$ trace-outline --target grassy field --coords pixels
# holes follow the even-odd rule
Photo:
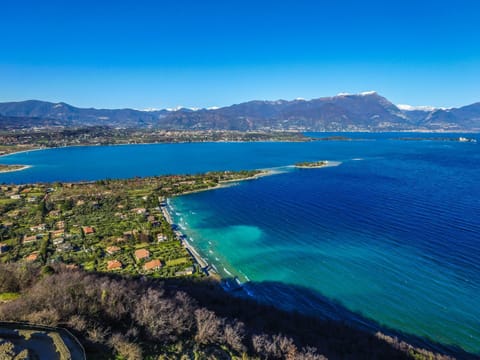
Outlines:
[[[5,293],[0,293],[0,302],[5,302],[14,300],[20,297],[20,294],[15,292],[3,292]]]

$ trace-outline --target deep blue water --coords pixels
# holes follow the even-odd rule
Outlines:
[[[177,213],[176,217],[198,251],[224,275],[253,281],[246,289],[254,296],[278,303],[285,307],[316,312],[335,318],[360,315],[359,319],[371,319],[383,325],[438,342],[457,345],[468,351],[480,353],[480,143],[390,140],[393,134],[352,134],[367,141],[296,143],[218,143],[64,148],[19,154],[2,158],[3,162],[35,165],[29,170],[0,175],[0,182],[18,182],[84,180],[177,173],[191,173],[212,170],[279,167],[279,174],[221,189],[171,199],[171,204]],[[318,169],[295,169],[287,166],[297,161],[321,159],[341,162],[340,166]],[[337,306],[322,306],[312,299],[317,296],[336,302]],[[260,282],[281,284],[286,286],[254,286]],[[285,291],[289,286],[299,291]]]

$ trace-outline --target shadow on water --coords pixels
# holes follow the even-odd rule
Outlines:
[[[373,320],[351,311],[339,303],[328,298],[313,290],[304,287],[276,282],[250,282],[241,286],[234,287],[229,291],[222,290],[215,281],[197,281],[185,280],[180,285],[182,289],[196,299],[204,306],[209,307],[224,316],[234,316],[249,325],[262,331],[277,331],[281,329],[287,333],[296,335],[305,346],[315,346],[330,359],[346,358],[338,354],[354,354],[358,352],[363,354],[374,349],[378,349],[379,353],[371,353],[365,358],[388,358],[392,356],[396,358],[402,358],[406,353],[393,348],[390,344],[386,349],[386,342],[372,335],[379,332],[392,337],[397,337],[399,341],[404,341],[418,348],[422,348],[435,353],[449,355],[459,359],[480,359],[480,354],[469,353],[456,346],[439,343],[427,338],[402,332],[382,325]],[[223,281],[235,283],[235,279],[227,279]],[[391,351],[390,355],[383,356]]]

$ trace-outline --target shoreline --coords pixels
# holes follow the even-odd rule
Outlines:
[[[356,131],[342,131],[338,132],[324,131],[304,131],[292,132],[304,134],[305,139],[299,140],[253,140],[249,141],[245,140],[211,141],[176,141],[154,142],[136,142],[128,143],[94,144],[74,144],[61,146],[43,147],[33,147],[32,149],[16,151],[0,155],[0,158],[6,156],[35,151],[63,148],[78,147],[111,146],[142,145],[176,144],[186,144],[190,143],[194,144],[207,143],[275,143],[299,143],[320,141],[323,138],[319,138],[308,135],[313,133],[322,134],[329,134],[333,133],[338,134],[345,134],[352,133],[357,134],[361,133],[370,134],[398,134],[409,133],[432,134],[462,134],[466,135],[473,134],[480,134],[480,131],[450,130],[434,130],[410,129],[408,130],[386,131],[366,131],[362,130]],[[400,139],[390,139],[393,140],[402,140]],[[18,146],[16,145],[8,145],[11,146]]]
[[[195,264],[199,266],[201,271],[207,276],[219,280],[221,279],[220,275],[213,270],[210,265],[197,251],[192,245],[188,243],[187,236],[183,231],[177,230],[180,235],[176,237],[181,243],[193,259]],[[162,213],[167,221],[171,226],[176,225],[173,221],[172,217],[168,209],[168,199],[169,198],[165,199],[166,204],[160,206]]]
[[[10,153],[1,154],[0,157],[6,157],[11,155],[15,155],[18,154],[31,152],[36,151],[51,149],[53,149],[54,148],[44,147],[40,147],[38,148],[34,148],[26,150],[15,151]]]
[[[18,165],[16,166],[21,166],[21,167],[17,169],[5,170],[0,170],[0,175],[2,174],[9,173],[26,170],[33,167],[33,165],[29,165],[9,164],[1,164],[0,162],[0,165],[11,166]],[[17,151],[0,155],[0,158],[18,154],[31,152],[36,151],[44,150],[48,148],[31,148],[33,149],[23,150]]]
[[[301,143],[314,141],[318,140],[310,137],[306,137],[306,140],[251,140],[253,141],[242,140],[234,141],[236,140],[222,141],[177,141],[155,142],[137,142],[133,143],[91,144],[76,144],[60,146],[45,147],[41,147],[33,148],[28,150],[24,150],[16,151],[0,155],[0,157],[8,156],[13,155],[35,151],[66,148],[79,147],[117,146],[140,145],[159,145],[164,144],[168,145],[179,144],[196,144],[219,143],[263,143]]]

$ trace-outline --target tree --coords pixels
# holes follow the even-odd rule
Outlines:
[[[245,327],[243,323],[235,321],[233,324],[226,324],[224,332],[224,339],[227,344],[234,350],[240,353],[246,351],[246,346],[242,343],[245,335]]]
[[[129,341],[120,333],[116,333],[112,335],[109,343],[114,349],[117,354],[124,359],[129,360],[143,360],[142,354],[142,350],[139,345]]]
[[[224,320],[216,316],[215,313],[204,308],[195,310],[195,316],[197,328],[197,333],[195,338],[197,342],[201,344],[216,343],[222,343],[223,336],[224,330]]]

